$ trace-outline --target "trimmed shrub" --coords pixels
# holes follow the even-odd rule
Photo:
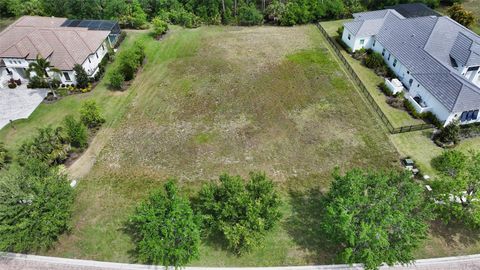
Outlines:
[[[105,119],[101,116],[99,107],[98,106],[94,100],[88,100],[84,102],[83,102],[80,109],[80,113],[81,121],[89,128],[95,128],[101,126],[105,121]]]
[[[161,17],[155,17],[152,21],[153,28],[152,33],[154,37],[158,37],[164,34],[168,31],[168,23],[159,18]]]
[[[75,64],[74,67],[75,76],[78,88],[86,88],[89,82],[89,77],[87,73],[84,68],[80,65],[79,64]]]
[[[125,79],[122,73],[116,68],[110,71],[108,75],[108,79],[109,85],[112,89],[117,90],[121,90]]]
[[[34,89],[35,88],[48,88],[48,84],[45,79],[41,78],[37,76],[32,76],[34,77],[31,77],[28,83],[27,87],[30,88]]]
[[[127,49],[120,52],[118,56],[118,67],[120,71],[124,77],[127,82],[133,79],[137,70],[141,65],[143,61],[145,56],[143,43],[138,41],[133,44],[133,46]]]
[[[75,119],[73,116],[70,115],[65,117],[64,121],[64,125],[65,131],[70,142],[71,146],[81,149],[83,149],[87,146],[88,142],[88,132],[86,126],[80,121]]]
[[[344,26],[343,25],[339,27],[336,32],[337,32],[337,33],[339,37],[342,37],[344,29]]]
[[[371,54],[366,56],[364,62],[365,66],[372,69],[377,70],[382,68],[386,65],[381,54],[375,52]]]
[[[460,138],[459,139],[460,130],[459,123],[458,121],[454,121],[452,122],[446,126],[441,128],[439,133],[434,138],[444,144],[449,144],[454,143],[452,144],[457,144]]]
[[[379,88],[385,95],[390,97],[393,96],[393,92],[389,89],[385,83],[386,82],[381,82],[378,86]]]

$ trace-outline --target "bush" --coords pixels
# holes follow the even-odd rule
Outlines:
[[[35,137],[30,141],[23,142],[18,151],[18,157],[20,165],[25,165],[29,159],[36,159],[50,165],[62,164],[68,157],[71,148],[67,137],[65,136],[62,128],[58,127],[54,129],[50,127],[39,129]]]
[[[70,229],[70,224],[74,199],[74,193],[69,184],[66,174],[60,174],[57,169],[50,168],[45,164],[37,160],[29,160],[24,167],[12,169],[5,173],[0,175],[0,216],[0,250],[4,251],[25,253],[29,252],[44,251],[53,245],[60,235]]]
[[[136,71],[141,65],[143,61],[145,56],[144,51],[144,44],[138,41],[133,44],[133,46],[125,50],[121,51],[118,56],[118,66],[119,70],[127,81],[129,81],[133,79]]]
[[[389,89],[385,83],[386,82],[381,82],[378,86],[381,91],[387,96],[389,97],[393,96],[393,92]]]
[[[28,83],[27,87],[30,88],[34,89],[35,88],[48,88],[49,86],[45,79],[41,78],[37,76],[32,76],[34,77],[31,77]]]
[[[476,21],[477,20],[474,15],[473,12],[465,10],[463,6],[459,3],[454,3],[447,11],[448,15],[454,20],[466,27],[471,27]]]
[[[134,213],[129,220],[128,229],[131,233],[136,246],[135,252],[139,260],[146,263],[161,264],[165,266],[174,266],[176,269],[187,264],[193,259],[198,258],[200,241],[200,234],[198,218],[193,213],[189,201],[179,195],[175,184],[170,180],[164,186],[164,190],[157,190],[151,193],[148,199],[138,205]]]
[[[447,151],[443,152],[440,156],[435,157],[432,161],[432,167],[438,171],[444,174],[452,177],[456,177],[459,172],[463,171],[467,164],[467,156],[461,152],[456,150]]]
[[[339,37],[342,37],[344,29],[344,26],[340,26],[337,30],[338,31],[336,31]]]
[[[447,144],[454,143],[452,144],[457,144],[459,140],[459,137],[460,129],[458,121],[452,121],[451,123],[446,126],[441,128],[439,133],[434,138],[438,140],[442,143]]]
[[[1,170],[5,168],[11,163],[12,159],[12,158],[8,151],[5,147],[3,143],[1,141],[0,144],[0,170]]]
[[[154,37],[158,37],[164,34],[168,31],[168,26],[167,22],[164,21],[158,17],[155,17],[152,21],[153,29],[152,33]]]
[[[211,234],[219,236],[225,240],[230,250],[237,254],[243,253],[258,245],[266,232],[272,229],[281,216],[279,210],[280,202],[279,197],[274,188],[272,181],[265,176],[265,174],[251,173],[249,182],[245,185],[245,181],[239,176],[230,176],[226,174],[221,176],[219,185],[213,184],[204,185],[200,193],[198,207],[203,219],[205,229]]]
[[[385,66],[383,65],[386,65],[381,54],[375,52],[371,54],[366,56],[364,62],[366,67],[367,66],[369,68],[374,69],[376,70],[381,68]]]
[[[255,25],[259,25],[263,24],[263,16],[254,5],[247,5],[245,4],[240,7],[238,11],[239,12],[238,16],[238,20],[240,25],[250,26]]]
[[[70,142],[71,146],[81,149],[83,149],[87,146],[88,142],[88,132],[86,127],[82,122],[77,120],[72,116],[70,115],[71,116],[66,116],[64,120],[64,125],[65,131]]]
[[[50,87],[54,89],[58,89],[60,87],[61,81],[57,78],[53,78],[50,82]]]
[[[367,52],[365,48],[360,48],[362,49],[357,50],[354,52],[353,52],[352,56],[354,59],[363,61],[368,57]]]
[[[74,68],[75,76],[78,88],[84,88],[88,85],[89,79],[88,75],[85,70],[81,65],[77,64],[75,64]]]
[[[14,83],[9,82],[8,84],[8,88],[13,89],[17,87],[18,86]]]
[[[183,26],[187,28],[195,28],[200,26],[201,22],[200,18],[193,13],[187,11],[182,8],[183,9],[175,9],[171,11],[167,12],[165,12],[159,15],[161,19],[171,22],[173,24],[179,25]]]
[[[101,116],[99,107],[98,106],[94,100],[88,100],[84,102],[83,102],[80,109],[80,114],[81,120],[85,126],[86,125],[88,128],[95,128],[101,126],[105,121],[105,119]]]
[[[433,125],[438,128],[440,128],[443,126],[443,122],[438,119],[438,118],[434,113],[429,111],[430,112],[425,112],[421,114],[420,113],[420,117],[428,123],[429,123]]]
[[[121,90],[125,79],[122,73],[116,68],[110,71],[109,74],[108,78],[109,84],[110,87],[115,90]]]
[[[408,113],[409,112],[411,116],[417,119],[420,119],[421,117],[421,116],[416,110],[414,106],[408,99],[404,99],[404,106]]]

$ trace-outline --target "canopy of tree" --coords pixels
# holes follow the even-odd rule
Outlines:
[[[260,23],[264,18],[269,21],[283,25],[303,24],[325,18],[337,18],[344,17],[352,13],[369,9],[380,9],[386,6],[406,2],[397,0],[273,0],[143,0],[49,0],[0,0],[0,16],[7,17],[26,15],[65,16],[75,18],[104,19],[116,19],[125,27],[140,28],[144,27],[147,21],[157,16],[172,23],[192,27],[196,26],[200,22],[207,24],[245,24],[250,25]],[[420,0],[430,6],[435,6],[439,5],[439,0]],[[257,10],[258,12],[253,11],[250,7]],[[258,19],[261,14],[262,20]]]
[[[25,252],[44,250],[50,247],[60,234],[68,230],[72,212],[74,193],[68,182],[66,175],[59,173],[57,169],[52,169],[45,163],[35,160],[29,160],[25,167],[12,169],[0,175],[0,251]]]
[[[274,188],[272,181],[263,174],[257,173],[251,173],[250,179],[247,183],[239,176],[221,175],[219,184],[208,184],[203,187],[200,193],[198,205],[199,211],[201,213],[205,229],[213,237],[219,237],[225,241],[231,251],[237,254],[246,252],[259,245],[265,233],[272,229],[280,217],[279,207],[280,203],[279,197]]]
[[[335,173],[331,189],[324,199],[324,210],[320,219],[322,230],[334,249],[338,249],[342,262],[351,263],[363,263],[366,269],[375,269],[383,263],[390,265],[397,263],[407,263],[414,259],[413,252],[427,235],[428,226],[425,221],[430,216],[426,210],[422,187],[413,181],[408,174],[400,174],[396,172],[379,173],[365,172],[358,170],[353,170],[342,176]]]
[[[480,185],[480,153],[471,152],[467,155],[457,150],[445,151],[442,155],[433,160],[432,165],[442,174],[439,178],[431,183],[435,209],[439,215],[444,221],[449,222],[453,221],[462,223],[473,228],[480,228],[480,195],[479,191]]]
[[[466,27],[469,27],[473,25],[476,21],[477,20],[474,15],[473,12],[465,10],[463,6],[458,3],[454,3],[447,11],[449,16],[454,20]]]
[[[200,240],[200,233],[198,221],[191,208],[189,201],[178,194],[177,188],[173,181],[169,180],[164,186],[164,190],[160,189],[153,192],[148,199],[141,203],[136,209],[135,213],[130,217],[128,229],[132,234],[136,247],[136,254],[141,261],[151,263],[177,267],[184,266],[193,259],[198,257]]]

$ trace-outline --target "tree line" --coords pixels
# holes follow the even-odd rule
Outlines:
[[[158,16],[170,23],[193,27],[203,24],[238,24],[247,25],[260,24],[265,21],[282,25],[302,24],[325,19],[346,17],[355,12],[382,8],[386,6],[411,2],[422,2],[432,7],[438,6],[441,0],[421,0],[417,1],[409,0],[107,0],[0,0],[0,17],[17,17],[23,15],[34,15],[64,17],[83,19],[111,19],[118,20],[124,27],[141,28],[146,26],[147,22]]]

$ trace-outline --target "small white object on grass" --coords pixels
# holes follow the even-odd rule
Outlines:
[[[423,178],[425,180],[429,180],[430,178],[430,176],[428,175],[424,175]]]
[[[70,185],[73,189],[77,184],[77,181],[76,180],[72,180],[74,181],[71,181]]]
[[[425,185],[425,187],[427,190],[427,191],[431,192],[432,190],[432,189],[429,185]]]

